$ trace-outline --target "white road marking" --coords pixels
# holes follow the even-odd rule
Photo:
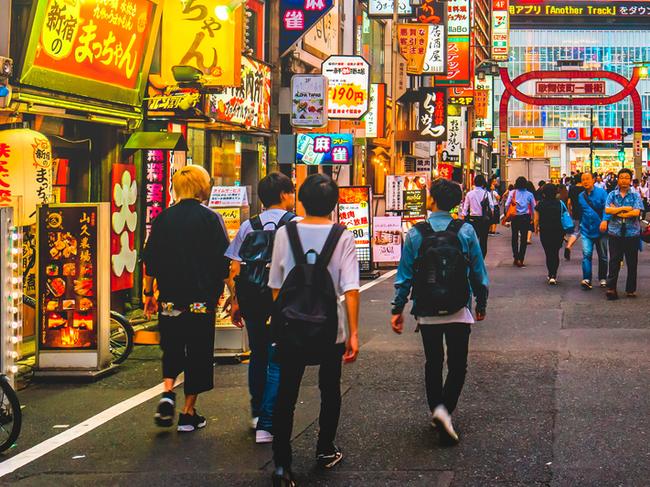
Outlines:
[[[40,458],[58,448],[80,437],[128,411],[154,398],[163,392],[163,387],[161,383],[105,410],[69,429],[50,438],[25,451],[18,454],[0,463],[0,478],[7,475],[28,464]],[[397,270],[391,270],[378,278],[360,287],[360,292],[365,291],[387,280],[396,274]],[[182,384],[183,380],[181,375],[175,386]],[[64,425],[57,425],[54,427],[61,427]]]

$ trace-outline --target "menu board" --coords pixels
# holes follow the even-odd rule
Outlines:
[[[51,207],[45,207],[39,212],[38,231],[38,302],[40,307],[39,318],[39,350],[73,349],[97,350],[98,315],[97,310],[98,285],[97,281],[98,245],[98,206],[91,204],[82,204]]]
[[[404,210],[404,190],[425,190],[429,187],[430,179],[430,173],[407,173],[402,175],[386,175],[386,210],[393,211],[399,211]]]
[[[397,216],[384,216],[373,218],[373,260],[376,262],[399,262],[401,258],[402,230],[402,226],[401,217]]]
[[[404,219],[422,219],[426,217],[426,213],[427,193],[425,189],[412,189],[404,191]]]
[[[339,187],[339,194],[338,217],[339,222],[347,228],[354,236],[357,256],[361,271],[370,271],[372,258],[371,253],[371,216],[370,212],[371,204],[371,198],[370,187],[366,186],[355,186],[351,187]]]

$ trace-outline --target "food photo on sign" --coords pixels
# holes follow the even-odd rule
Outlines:
[[[401,257],[402,235],[402,222],[401,217],[396,216],[373,217],[373,261],[377,263],[396,263],[400,261]]]
[[[327,78],[320,75],[294,75],[291,80],[292,104],[291,125],[299,127],[321,127],[327,124]]]

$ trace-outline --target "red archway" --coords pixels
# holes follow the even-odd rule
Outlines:
[[[502,157],[507,157],[508,149],[508,108],[510,100],[513,96],[524,103],[537,106],[563,105],[576,106],[602,106],[617,103],[630,96],[633,104],[633,128],[634,132],[633,141],[634,164],[637,172],[641,171],[642,133],[642,105],[640,96],[637,90],[637,85],[640,78],[640,68],[634,67],[632,79],[628,80],[623,76],[612,72],[599,70],[595,71],[581,71],[577,70],[565,71],[533,71],[523,74],[511,81],[507,68],[500,68],[500,75],[505,88],[500,104],[500,153]],[[623,89],[615,94],[603,97],[583,97],[577,98],[555,97],[541,97],[526,95],[517,88],[526,81],[549,79],[597,79],[608,79],[621,85]]]

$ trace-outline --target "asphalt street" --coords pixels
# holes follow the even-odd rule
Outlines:
[[[640,263],[639,298],[607,302],[600,288],[587,292],[580,289],[579,242],[571,263],[562,262],[557,288],[546,285],[543,255],[538,239],[530,246],[525,270],[512,267],[508,229],[500,229],[504,234],[490,239],[488,261],[491,284],[487,319],[472,329],[468,378],[454,421],[461,435],[461,444],[450,449],[439,446],[436,434],[430,427],[423,383],[423,352],[412,319],[402,337],[391,333],[389,322],[392,279],[362,293],[361,352],[357,363],[344,366],[342,417],[337,441],[346,458],[332,473],[315,471],[314,455],[319,397],[314,370],[307,373],[297,408],[294,444],[295,468],[300,485],[337,486],[650,486],[650,328],[646,304],[650,295],[650,250],[642,253]],[[198,410],[209,418],[207,429],[184,435],[154,427],[153,416],[158,399],[152,399],[0,479],[2,486],[247,486],[268,485],[272,469],[270,445],[255,445],[253,432],[248,429],[247,365],[221,364],[215,367],[216,389],[200,398]],[[139,347],[118,373],[93,384],[32,384],[18,393],[24,407],[23,432],[16,447],[3,456],[9,458],[160,382],[160,353],[157,347]]]

